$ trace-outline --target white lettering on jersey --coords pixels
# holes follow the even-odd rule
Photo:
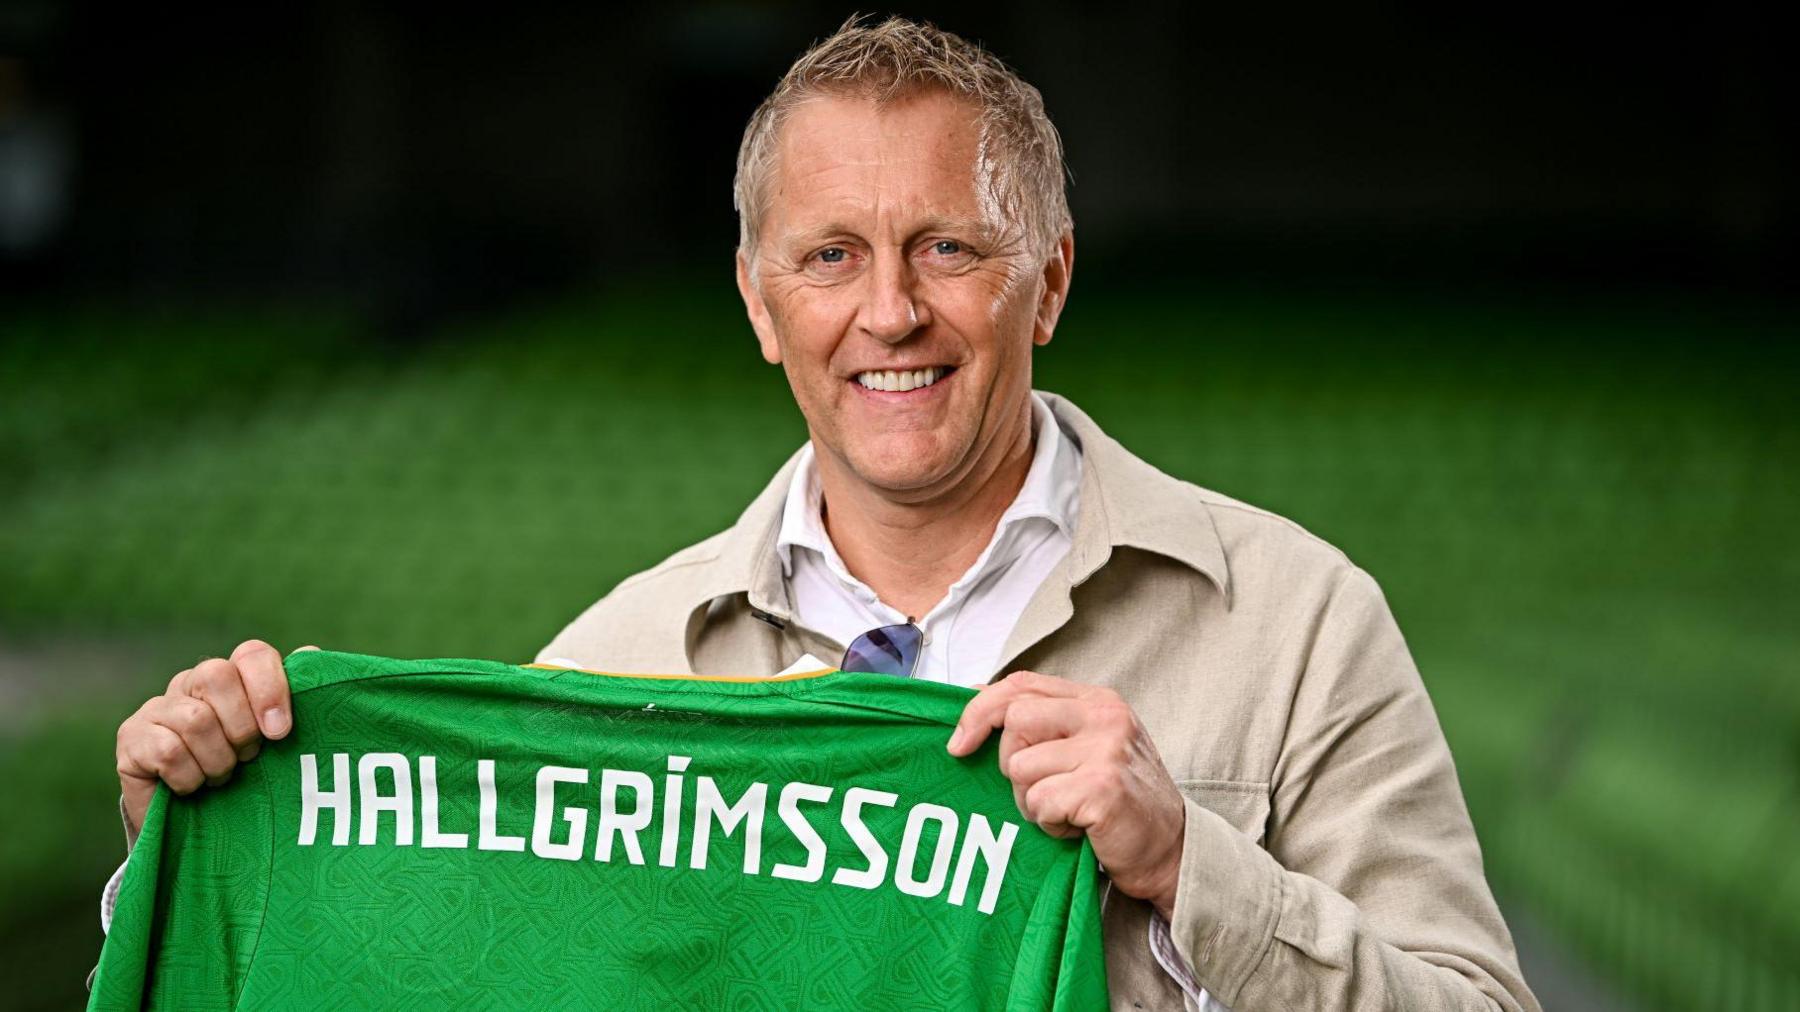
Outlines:
[[[924,898],[936,897],[943,889],[955,847],[959,820],[957,813],[947,807],[922,802],[909,811],[895,871],[895,885],[903,893]],[[913,874],[926,821],[937,821],[939,828],[928,873],[924,879],[916,879]]]
[[[753,783],[740,797],[737,803],[728,807],[712,777],[704,776],[697,779],[695,823],[690,859],[690,868],[705,869],[712,821],[717,818],[722,835],[729,836],[748,820],[744,838],[743,873],[749,875],[760,874],[761,839],[767,792],[766,783]]]
[[[628,860],[633,865],[643,865],[645,861],[637,834],[649,826],[652,819],[653,781],[648,775],[635,771],[604,769],[602,773],[600,796],[600,813],[596,829],[595,861],[611,862],[613,837],[616,831],[622,840]],[[636,799],[636,809],[628,815],[619,813],[616,794],[620,787],[631,787]]]
[[[317,762],[315,754],[301,755],[301,815],[298,844],[302,846],[314,845],[320,809],[329,809],[333,814],[334,821],[332,842],[333,846],[345,846],[349,843],[351,791],[348,754],[338,753],[332,756],[334,790],[326,792],[319,791]]]
[[[834,873],[832,883],[871,890],[882,884],[886,875],[888,859],[886,852],[861,819],[861,808],[865,803],[885,807],[893,807],[898,799],[896,794],[853,786],[845,792],[841,815],[843,825],[868,862],[868,866],[860,871],[840,867]]]
[[[541,857],[572,861],[580,859],[585,846],[585,836],[588,813],[585,808],[570,806],[563,809],[563,817],[570,827],[567,840],[559,843],[551,841],[550,836],[554,816],[555,788],[558,783],[587,784],[589,780],[588,769],[557,766],[545,766],[538,771],[536,782],[536,800],[532,838],[532,852]]]
[[[358,764],[361,798],[359,843],[364,846],[376,844],[381,811],[394,812],[396,827],[395,845],[411,846],[413,837],[413,802],[410,761],[400,753],[369,753],[362,756]],[[383,769],[390,771],[394,790],[393,795],[381,795],[374,774]]]
[[[479,801],[479,827],[478,850],[517,852],[525,850],[525,841],[522,836],[502,835],[497,832],[497,819],[498,801],[495,783],[495,764],[493,760],[483,759],[477,762]]]
[[[676,857],[681,821],[683,779],[678,773],[687,770],[691,757],[670,755],[667,761],[667,768],[670,772],[665,780],[663,832],[659,856],[659,865],[663,867],[675,867]]]
[[[976,860],[986,863],[987,873],[977,908],[984,914],[992,914],[1019,827],[1011,822],[1003,822],[998,837],[985,817],[976,812],[971,817],[964,837],[948,899],[951,904],[960,906],[964,903]]]
[[[840,863],[829,876],[833,885],[870,890],[890,886],[905,895],[965,906],[978,873],[982,882],[975,905],[982,914],[994,913],[1020,825],[927,802],[910,805],[901,824],[897,814],[868,812],[899,807],[898,794],[854,785],[842,790],[838,826],[860,854],[861,866]],[[300,755],[300,846],[314,846],[321,812],[333,815],[332,846],[348,846],[354,812],[360,845],[413,845],[413,762],[400,753],[378,752],[359,756],[352,778],[350,754],[332,754],[332,790],[321,790],[317,755]],[[696,776],[688,869],[707,871],[716,823],[719,837],[739,837],[743,846],[742,874],[760,876],[770,784],[754,781],[731,803],[713,776]],[[658,818],[653,776],[642,771],[601,768],[592,860],[611,864],[616,836],[630,865],[643,867],[647,860],[640,838]],[[537,768],[529,852],[539,858],[575,861],[585,852],[590,804],[570,804],[558,808],[558,786],[591,784],[591,769],[550,765]],[[802,804],[827,805],[838,791],[830,786],[790,781],[777,794],[779,823],[805,853],[803,864],[774,863],[768,872],[774,878],[803,883],[824,881],[832,846],[802,811]],[[475,759],[479,851],[526,852],[528,838],[498,831],[501,808],[517,819],[518,806],[503,806],[498,793],[495,759]],[[416,777],[422,848],[468,848],[470,834],[441,832],[437,756],[419,756]],[[683,781],[692,757],[667,756],[658,865],[674,869],[683,840]],[[393,813],[394,833],[385,841],[380,834],[382,813]],[[622,809],[619,794],[626,788],[634,795],[630,810]],[[378,771],[388,771],[391,790],[384,793]],[[898,824],[899,847],[890,848]]]
[[[420,813],[421,823],[421,847],[426,848],[468,848],[468,833],[440,833],[439,828],[439,812],[436,773],[436,756],[421,756],[418,761],[419,767]]]
[[[826,846],[818,833],[799,811],[798,802],[805,801],[822,804],[829,801],[833,792],[832,788],[800,782],[792,782],[784,787],[779,798],[779,814],[783,823],[807,851],[805,865],[776,863],[770,871],[774,877],[804,882],[816,882],[822,878],[827,852]]]

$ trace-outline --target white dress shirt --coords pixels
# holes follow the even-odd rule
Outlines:
[[[826,533],[821,515],[822,493],[812,443],[803,447],[786,501],[777,543],[796,621],[847,646],[869,629],[913,621],[925,635],[914,678],[970,686],[988,682],[997,672],[1004,644],[1036,589],[1071,548],[1079,497],[1080,457],[1078,448],[1056,425],[1047,406],[1034,391],[1030,401],[1036,444],[1025,480],[1013,503],[1005,510],[987,547],[937,604],[923,617],[908,616],[880,600],[872,589],[850,573]],[[833,668],[841,658],[823,658]]]
[[[1035,447],[1025,480],[1015,500],[1003,514],[987,547],[932,609],[914,622],[925,635],[914,678],[968,686],[986,683],[999,672],[1005,642],[1040,584],[1070,550],[1079,506],[1081,455],[1079,447],[1060,427],[1041,396],[1030,393]],[[825,531],[821,514],[822,494],[811,442],[802,451],[786,500],[777,546],[797,623],[847,645],[869,629],[908,622],[910,617],[880,600],[868,586],[850,574]],[[1148,942],[1159,965],[1181,986],[1188,1009],[1222,1010],[1198,984],[1173,943],[1166,920],[1153,913]],[[109,928],[123,864],[103,892],[102,930]],[[842,658],[798,658],[788,671],[837,667]],[[581,668],[573,659],[551,658],[549,663]]]

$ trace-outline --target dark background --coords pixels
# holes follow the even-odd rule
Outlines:
[[[1467,13],[1425,3],[1258,10],[999,3],[902,11],[982,41],[1040,88],[1067,147],[1078,254],[1073,297],[1054,344],[1035,353],[1036,386],[1068,395],[1133,450],[1166,471],[1289,516],[1343,549],[1382,583],[1438,707],[1500,901],[1546,1008],[1795,1009],[1800,994],[1800,670],[1796,370],[1797,166],[1792,49],[1764,6],[1726,2],[1679,14],[1533,4]],[[464,15],[430,4],[111,5],[0,0],[0,780],[9,788],[0,877],[0,1007],[69,1008],[97,954],[96,894],[122,854],[111,751],[116,725],[178,670],[250,638],[404,656],[478,656],[523,661],[615,581],[728,524],[806,434],[778,371],[760,363],[731,282],[731,172],[745,120],[793,58],[850,13],[831,5],[717,4],[636,9],[517,3]]]
[[[9,108],[55,122],[69,141],[64,226],[8,273],[30,289],[340,295],[414,325],[458,308],[614,274],[714,269],[736,240],[729,190],[737,139],[750,112],[801,47],[834,29],[846,11],[833,5],[718,4],[604,11],[595,5],[517,4],[459,17],[427,4],[184,5],[178,9],[8,0],[0,40],[13,59]],[[1039,86],[1066,141],[1085,284],[1194,275],[1289,280],[1298,272],[1371,282],[1517,282],[1768,294],[1783,289],[1796,248],[1795,71],[1762,7],[1730,1],[1682,13],[1530,3],[1468,13],[1423,3],[1264,10],[993,4],[910,10],[984,42]]]

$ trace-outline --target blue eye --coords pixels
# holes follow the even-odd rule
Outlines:
[[[945,255],[953,255],[962,251],[960,244],[952,240],[941,240],[934,244],[934,249],[939,253]]]
[[[845,251],[840,248],[833,247],[822,251],[819,255],[826,263],[834,263],[841,262],[841,258],[845,255]]]

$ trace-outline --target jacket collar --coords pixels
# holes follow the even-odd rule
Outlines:
[[[1054,393],[1040,392],[1052,413],[1080,448],[1082,473],[1078,517],[1069,559],[1069,586],[1078,585],[1107,562],[1116,546],[1151,551],[1178,561],[1205,575],[1229,602],[1229,571],[1218,532],[1195,487],[1164,473],[1126,450],[1070,401]],[[751,608],[786,623],[793,618],[776,547],[788,491],[804,447],[794,452],[723,537],[691,608],[702,608],[717,597],[746,592]]]

